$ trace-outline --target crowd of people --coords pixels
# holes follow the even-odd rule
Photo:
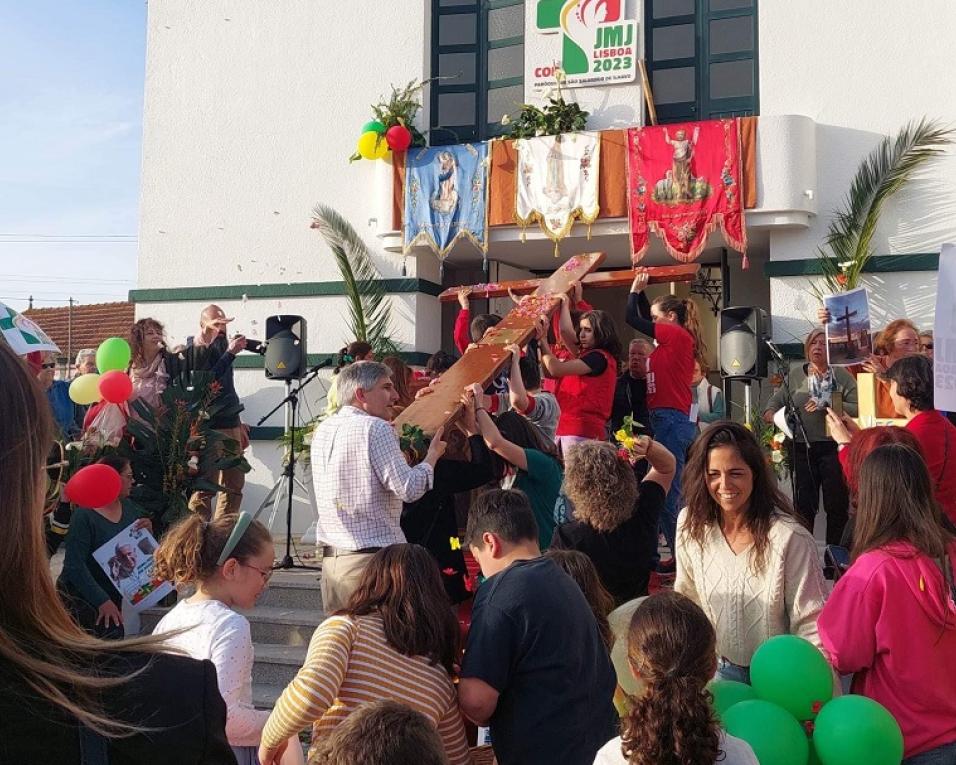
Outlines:
[[[611,315],[588,305],[575,284],[550,321],[543,316],[528,347],[508,346],[509,362],[490,383],[460,390],[462,417],[435,432],[421,453],[406,452],[390,422],[417,398],[427,398],[456,359],[439,352],[419,375],[397,358],[376,362],[370,345],[357,341],[344,349],[326,415],[312,434],[311,457],[322,559],[321,605],[329,617],[315,629],[304,664],[270,711],[254,709],[251,693],[253,649],[249,623],[239,611],[253,607],[272,576],[274,553],[270,531],[240,510],[242,480],[222,474],[215,512],[211,493],[193,496],[192,513],[165,532],[155,556],[157,574],[192,592],[166,614],[151,637],[123,637],[119,598],[90,555],[124,525],[143,523],[129,502],[129,463],[110,457],[124,489],[109,506],[76,509],[68,528],[64,572],[54,586],[44,556],[41,477],[53,429],[90,417],[59,410],[45,362],[25,364],[0,344],[0,435],[9,450],[0,485],[0,760],[28,760],[41,747],[49,761],[291,763],[301,757],[299,733],[311,727],[310,763],[474,763],[475,728],[486,728],[498,764],[754,765],[751,745],[721,730],[707,685],[714,678],[749,683],[751,659],[763,642],[777,635],[801,636],[822,651],[833,667],[835,692],[846,686],[885,705],[902,728],[906,765],[956,764],[956,473],[949,464],[956,428],[933,404],[932,348],[908,322],[891,322],[867,365],[904,426],[858,427],[855,371],[829,367],[822,329],[807,335],[805,362],[790,371],[790,397],[775,394],[765,408],[768,421],[791,397],[799,427],[792,440],[793,498],[786,496],[752,428],[729,421],[722,393],[707,381],[706,351],[693,302],[670,295],[648,301],[646,272],[638,272],[621,318],[643,335],[624,350]],[[202,312],[199,332],[183,348],[167,350],[159,322],[143,319],[133,328],[131,375],[138,395],[153,402],[183,367],[209,370],[234,397],[231,368],[245,338],[226,338],[227,317],[216,305]],[[618,607],[631,608],[624,641],[627,670],[644,688],[621,704],[609,616]],[[463,290],[454,343],[464,355],[501,321],[495,314],[472,316]],[[849,548],[849,566],[826,569],[812,531],[822,496],[828,546]],[[242,449],[243,426],[233,417],[213,425]]]

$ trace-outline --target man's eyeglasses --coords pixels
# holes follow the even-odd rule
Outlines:
[[[239,565],[253,569],[257,571],[263,578],[263,582],[266,583],[270,580],[274,572],[272,569],[264,570],[250,564],[240,562]]]

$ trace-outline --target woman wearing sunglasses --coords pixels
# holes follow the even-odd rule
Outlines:
[[[222,515],[206,523],[198,513],[192,513],[167,532],[154,558],[157,575],[180,585],[195,584],[195,594],[177,604],[156,626],[154,634],[172,633],[165,644],[180,649],[192,658],[211,660],[216,667],[220,692],[227,706],[226,735],[240,765],[254,765],[260,737],[269,712],[255,710],[252,700],[253,646],[249,621],[233,609],[251,609],[271,578],[274,559],[273,540],[267,528],[246,513]]]

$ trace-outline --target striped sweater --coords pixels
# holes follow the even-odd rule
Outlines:
[[[362,703],[386,699],[401,703],[422,713],[437,727],[451,765],[471,763],[455,689],[446,671],[439,665],[431,666],[426,658],[419,656],[409,657],[401,654],[388,644],[380,616],[371,615],[355,617],[332,616],[319,626],[312,637],[304,665],[279,699],[264,728],[261,742],[268,747],[276,746],[313,723],[313,744],[331,731]]]

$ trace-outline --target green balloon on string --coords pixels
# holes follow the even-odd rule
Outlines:
[[[385,127],[383,123],[377,120],[372,120],[364,124],[360,132],[363,134],[370,131],[381,135],[385,133]]]
[[[904,750],[903,736],[898,724],[890,712],[879,703],[867,697],[851,694],[834,699],[824,706],[815,722],[813,738],[814,747],[822,765],[847,765],[851,763],[864,763],[868,765],[900,765]]]
[[[760,699],[737,702],[723,714],[724,729],[731,735],[744,740],[751,746],[760,765],[808,765],[809,743],[803,728],[790,713],[777,705]],[[857,760],[847,760],[839,765],[849,765]]]
[[[756,699],[757,695],[751,686],[741,682],[722,680],[714,680],[707,686],[713,697],[713,707],[720,719],[728,709],[734,705],[743,701]]]
[[[112,337],[103,341],[99,346],[96,352],[96,363],[97,369],[100,374],[116,370],[125,371],[130,364],[131,356],[131,348],[125,339],[118,337]]]

